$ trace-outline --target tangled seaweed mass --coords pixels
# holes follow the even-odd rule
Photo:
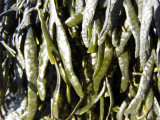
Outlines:
[[[0,119],[11,120],[105,120],[160,120],[160,29],[160,5],[159,0],[0,0],[0,91]]]

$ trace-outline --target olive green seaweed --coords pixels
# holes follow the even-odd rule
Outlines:
[[[0,78],[0,120],[78,120],[156,120],[160,119],[160,28],[160,0],[0,0]]]
[[[119,65],[122,75],[121,79],[121,83],[120,88],[122,92],[125,92],[128,87],[129,79],[129,69],[128,71],[129,67],[129,54],[127,50],[126,52],[122,53],[119,57],[118,59]]]
[[[79,97],[83,98],[84,96],[84,95],[81,84],[80,84],[78,79],[73,70],[72,62],[71,57],[71,50],[66,34],[61,22],[60,21],[58,17],[56,12],[55,5],[54,1],[50,1],[50,5],[52,6],[52,9],[55,14],[55,20],[57,32],[57,42],[60,55],[65,69],[67,74],[68,78],[72,85]]]
[[[35,36],[33,35],[33,31],[31,27],[29,27],[28,30],[25,41],[24,49],[24,53],[25,67],[27,77],[28,81],[28,98],[27,115],[26,120],[29,120],[33,119],[37,111],[38,104],[37,89],[37,82],[36,84],[37,80],[38,72],[37,55],[37,46],[35,40]],[[29,25],[30,23],[30,19],[29,14],[27,18],[28,24]]]
[[[106,45],[105,48],[103,61],[98,73],[97,74],[96,76],[93,76],[93,89],[96,95],[98,93],[100,85],[102,79],[105,75],[111,62],[113,54],[113,47],[109,45]]]
[[[149,59],[146,64],[143,72],[141,78],[139,87],[138,91],[136,95],[129,105],[127,109],[125,110],[124,114],[125,116],[132,112],[134,111],[132,110],[135,110],[138,104],[142,98],[145,93],[148,86],[150,82],[151,77],[153,69],[154,62],[155,52],[156,51],[152,50],[152,53]]]
[[[87,33],[90,24],[93,19],[95,11],[95,9],[97,5],[98,0],[88,0],[86,3],[86,4],[83,15],[82,27],[82,31],[81,34],[84,44],[87,48],[89,47],[88,32]]]

